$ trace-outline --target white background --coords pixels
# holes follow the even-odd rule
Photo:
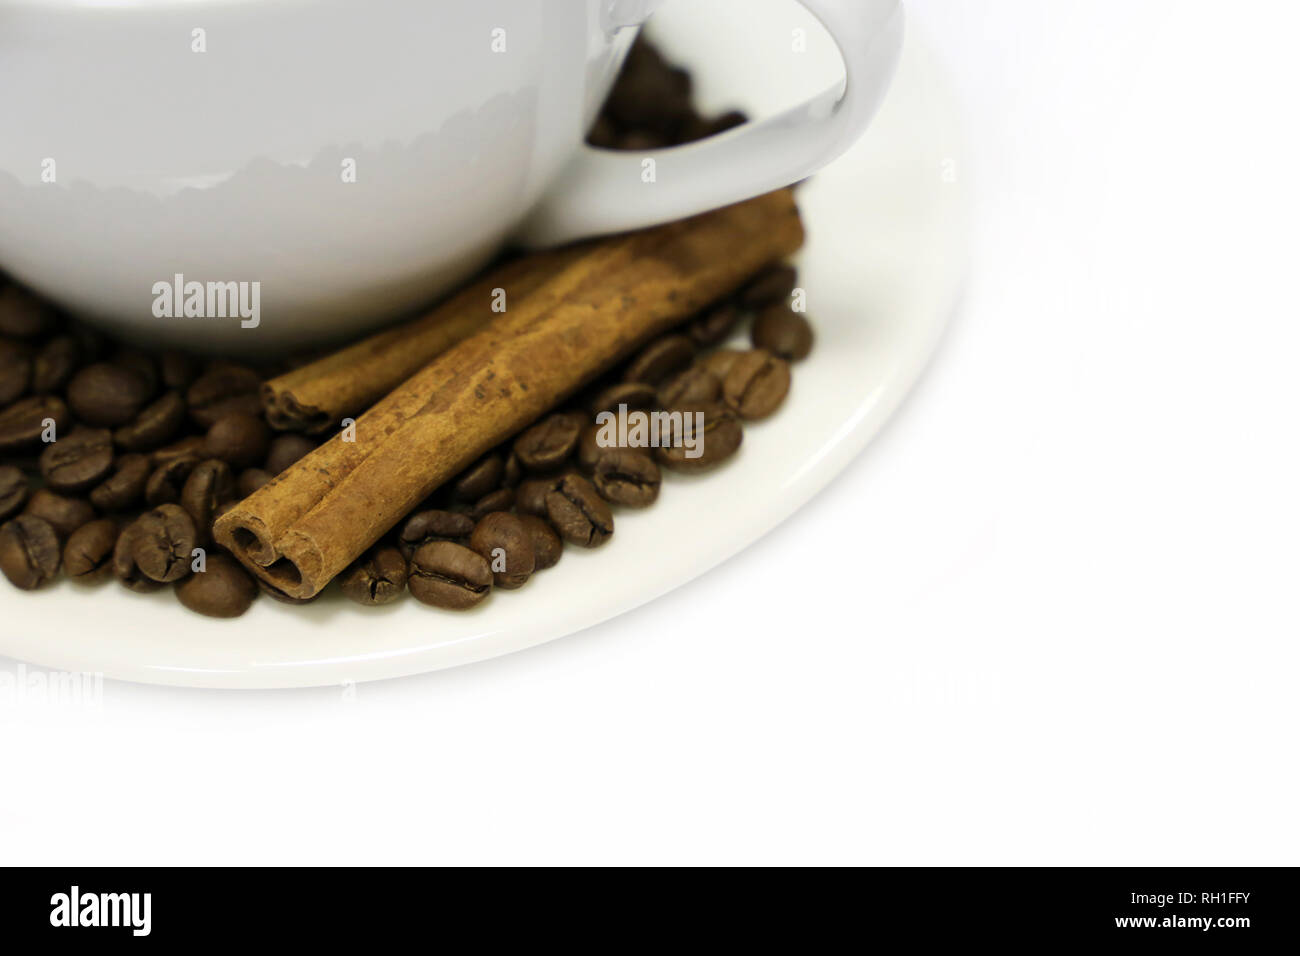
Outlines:
[[[12,702],[1,707],[0,862],[60,864],[207,863],[848,863],[1247,864],[1297,862],[1297,792],[1300,337],[1296,114],[1298,10],[1291,3],[1130,0],[908,0],[913,20],[950,63],[967,108],[977,199],[975,262],[968,293],[927,376],[884,435],[818,499],[746,553],[653,605],[574,637],[480,666],[356,689],[238,694],[110,685],[96,710]]]

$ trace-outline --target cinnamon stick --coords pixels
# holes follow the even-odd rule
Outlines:
[[[268,421],[275,429],[317,433],[340,427],[342,420],[365,410],[451,346],[483,328],[501,312],[493,306],[517,302],[574,260],[581,251],[575,247],[525,256],[493,268],[422,317],[387,329],[264,383],[261,396]]]
[[[783,190],[721,210],[668,225],[586,244],[575,258],[481,330],[440,355],[356,420],[354,442],[335,437],[224,515],[215,526],[216,539],[261,578],[296,599],[313,596],[430,493],[478,457],[524,427],[650,339],[739,287],[764,265],[793,253],[803,242],[803,231],[791,193]]]

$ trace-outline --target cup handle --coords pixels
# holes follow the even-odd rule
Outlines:
[[[645,227],[723,207],[800,181],[847,150],[864,131],[883,100],[899,58],[903,34],[903,13],[899,0],[799,0],[825,26],[839,48],[847,71],[845,81],[795,108],[764,120],[749,123],[697,143],[643,152],[614,151],[583,145],[560,179],[528,217],[515,238],[524,245],[534,247],[561,244],[575,239]],[[654,179],[647,183],[645,161],[654,160]]]

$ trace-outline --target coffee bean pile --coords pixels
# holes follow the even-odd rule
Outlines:
[[[0,286],[0,522],[0,570],[16,587],[33,590],[56,578],[61,568],[75,582],[90,584],[114,577],[131,590],[152,591],[174,583],[180,602],[203,614],[234,617],[245,612],[258,590],[253,578],[212,543],[211,528],[215,517],[316,447],[319,442],[296,434],[273,435],[263,416],[260,393],[263,377],[284,368],[257,369],[225,361],[204,361],[178,353],[153,354],[115,344],[90,328],[69,320],[16,284]],[[202,573],[194,574],[196,548],[203,549]]]
[[[521,588],[533,574],[557,564],[566,545],[596,549],[613,536],[616,508],[647,508],[660,497],[664,470],[691,473],[708,471],[728,461],[742,446],[744,423],[766,419],[783,404],[791,385],[790,364],[808,355],[814,338],[808,321],[789,304],[798,277],[792,266],[775,264],[731,300],[717,304],[678,329],[646,345],[631,361],[585,390],[572,407],[556,411],[478,461],[443,488],[341,576],[343,593],[362,604],[385,604],[400,598],[407,589],[419,602],[459,611],[480,605],[494,589]],[[694,457],[671,428],[656,448],[604,443],[597,417],[602,411],[630,418],[630,413],[667,413],[661,421],[679,423],[698,414],[703,425]],[[753,349],[720,348],[751,317]]]
[[[692,142],[723,132],[745,122],[747,117],[740,111],[730,111],[713,118],[702,117],[695,109],[692,99],[692,78],[688,71],[670,64],[642,35],[633,43],[621,72],[588,138],[589,144],[606,148],[633,151],[644,151]]]
[[[152,353],[122,345],[75,321],[0,275],[0,573],[21,590],[36,590],[63,574],[83,586],[114,580],[132,591],[153,592],[170,586],[183,606],[210,617],[238,617],[261,592],[288,604],[303,604],[255,578],[212,540],[213,521],[317,447],[320,441],[296,434],[274,434],[262,414],[262,381],[292,367],[292,362],[259,368],[172,352]],[[663,469],[698,473],[720,465],[740,449],[744,422],[763,419],[780,407],[790,387],[790,364],[808,355],[813,337],[809,323],[788,305],[798,277],[790,265],[774,265],[729,301],[717,304],[588,389],[573,407],[552,414],[480,460],[437,493],[338,578],[341,593],[361,605],[386,605],[406,594],[439,608],[466,609],[479,605],[494,589],[515,589],[560,560],[565,544],[594,549],[609,540],[614,530],[614,508],[645,508],[660,496]],[[689,142],[744,122],[740,113],[705,121],[693,110],[689,75],[667,63],[648,43],[638,40],[594,130],[591,142],[630,150]],[[679,445],[653,448],[602,447],[594,416],[622,407],[629,411],[664,411],[703,416],[698,458]],[[752,350],[718,348],[752,316]]]
[[[296,434],[273,434],[261,412],[262,377],[281,371],[122,347],[59,314],[16,285],[0,288],[0,571],[19,589],[37,589],[63,573],[82,585],[114,578],[131,591],[152,592],[172,584],[182,605],[205,615],[230,618],[244,613],[261,590],[288,603],[298,603],[253,578],[212,540],[213,520],[318,446],[316,440]],[[614,508],[645,508],[658,500],[664,470],[704,472],[731,458],[743,441],[743,422],[761,420],[779,409],[790,387],[790,363],[808,355],[813,335],[807,320],[788,305],[797,275],[789,265],[775,265],[735,296],[649,344],[623,367],[586,390],[578,405],[551,414],[464,471],[340,577],[341,592],[358,603],[379,606],[410,592],[423,603],[450,609],[473,608],[497,588],[514,590],[559,560],[565,544],[594,549],[609,540],[614,530]],[[697,457],[671,432],[654,448],[602,446],[595,415],[619,410],[702,416]],[[753,349],[718,348],[751,315]]]

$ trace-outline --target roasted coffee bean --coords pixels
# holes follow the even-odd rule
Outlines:
[[[734,412],[722,403],[687,404],[670,410],[667,442],[656,449],[656,457],[660,464],[676,471],[689,473],[709,470],[730,458],[739,449],[743,439],[743,427]],[[691,424],[686,426],[688,418]]]
[[[787,264],[776,264],[764,270],[742,290],[738,296],[739,303],[746,308],[756,309],[788,299],[797,284],[797,269]]]
[[[748,121],[749,117],[745,112],[738,110],[729,110],[709,121],[709,136],[717,135],[742,125]]]
[[[662,134],[647,130],[633,130],[623,134],[618,138],[615,148],[620,150],[642,152],[664,148],[672,144],[672,139]]]
[[[127,424],[138,414],[150,397],[151,390],[147,382],[131,369],[109,362],[99,362],[85,367],[76,373],[68,384],[67,397],[70,407],[79,420],[95,426],[115,427]]]
[[[635,358],[629,363],[624,372],[624,380],[657,386],[670,376],[690,365],[695,356],[695,347],[687,335],[676,334],[662,337],[652,342]]]
[[[473,520],[477,521],[486,515],[498,511],[506,511],[512,508],[515,502],[515,489],[501,488],[482,497],[469,509],[469,515]]]
[[[129,451],[149,451],[160,447],[173,438],[184,423],[186,415],[185,398],[177,391],[169,391],[142,409],[130,423],[115,430],[113,437],[118,446]]]
[[[49,332],[57,326],[57,319],[52,310],[43,301],[17,285],[7,284],[0,288],[0,335],[21,339],[34,339]]]
[[[699,115],[692,113],[678,125],[674,142],[679,145],[697,142],[708,137],[712,128],[710,121]]]
[[[556,565],[563,553],[563,543],[547,520],[533,515],[527,514],[516,516],[530,536],[534,554],[534,572],[545,570]]]
[[[253,468],[246,469],[239,474],[237,482],[237,492],[241,498],[246,498],[270,482],[276,476],[263,469]]]
[[[149,593],[159,589],[163,586],[142,573],[135,560],[134,549],[139,530],[136,524],[132,523],[123,528],[120,532],[114,547],[112,562],[114,576],[128,589],[140,593]]]
[[[81,357],[77,338],[71,334],[62,334],[51,339],[33,356],[31,388],[34,393],[41,394],[58,391],[66,385],[78,367]]]
[[[75,530],[95,518],[95,513],[90,503],[80,498],[64,496],[45,488],[41,488],[32,493],[23,513],[27,515],[41,518],[52,526],[61,539],[65,539]]]
[[[93,583],[111,575],[114,550],[119,533],[118,524],[110,519],[98,519],[81,526],[69,536],[63,551],[63,568],[70,578],[80,583]]]
[[[740,356],[729,370],[723,382],[723,402],[745,420],[755,420],[767,417],[779,408],[789,391],[791,378],[788,362],[762,350],[753,350]]]
[[[614,148],[618,135],[618,129],[613,122],[603,115],[598,117],[587,137],[587,141],[590,145],[601,148]]]
[[[737,110],[731,110],[713,118],[695,117],[682,124],[678,132],[677,143],[696,142],[727,131],[745,123],[748,119],[746,114]]]
[[[192,574],[177,585],[175,591],[177,599],[187,609],[209,617],[222,618],[239,617],[247,611],[258,594],[258,587],[251,576],[234,558],[222,553],[213,553],[206,556],[204,570]]]
[[[720,381],[724,381],[731,368],[742,355],[747,354],[746,350],[732,349],[720,349],[705,356],[698,362],[699,366],[709,371],[717,377]]]
[[[593,415],[606,412],[617,414],[621,404],[628,410],[649,410],[655,407],[657,400],[655,387],[642,382],[619,382],[607,387],[596,393],[589,404],[590,410]]]
[[[194,459],[201,458],[204,444],[204,436],[190,435],[162,448],[153,450],[149,455],[151,462],[155,467],[165,465],[177,459],[184,458]]]
[[[96,509],[106,513],[121,512],[134,507],[142,501],[148,479],[153,469],[147,456],[142,454],[119,455],[114,464],[114,472],[101,484],[90,492],[90,500]]]
[[[422,545],[414,554],[409,569],[408,587],[415,598],[425,604],[446,609],[465,610],[482,602],[491,591],[493,575],[487,560],[470,548],[453,542],[437,541]]]
[[[590,472],[595,466],[596,461],[606,449],[600,442],[602,427],[595,424],[591,424],[583,429],[580,434],[576,452],[576,459],[579,466],[583,471]]]
[[[548,520],[564,540],[585,547],[596,547],[605,543],[613,533],[614,525],[612,512],[590,481],[580,475],[569,474],[562,479],[555,491],[548,492],[545,499]]]
[[[690,323],[687,329],[687,333],[698,347],[709,347],[719,344],[727,339],[738,325],[742,312],[735,304],[724,303],[709,310]]]
[[[183,508],[174,504],[164,504],[140,516],[134,524],[132,555],[139,570],[152,580],[163,583],[174,582],[190,574],[196,540],[196,531],[193,519]]]
[[[209,459],[196,465],[184,483],[179,499],[179,504],[192,518],[200,543],[207,543],[210,539],[211,527],[217,507],[235,497],[235,481],[229,466],[219,459]]]
[[[33,590],[52,580],[58,573],[60,562],[59,542],[55,531],[46,521],[31,515],[21,515],[0,526],[0,570],[15,587],[25,590]]]
[[[709,370],[699,365],[693,365],[674,376],[662,385],[658,391],[659,403],[663,408],[669,408],[680,404],[710,402],[718,400],[722,389],[722,381]]]
[[[199,372],[199,365],[192,356],[177,352],[165,352],[157,356],[161,382],[166,389],[185,389],[195,380]]]
[[[137,349],[121,348],[111,358],[112,363],[132,371],[145,383],[148,394],[146,401],[153,398],[157,391],[159,383],[159,376],[157,366],[151,356]]]
[[[317,448],[318,443],[306,436],[295,434],[281,434],[271,440],[263,467],[273,476],[278,475]]]
[[[455,498],[462,501],[476,501],[499,487],[504,471],[504,460],[501,455],[493,453],[484,457],[464,471],[452,484],[452,493]]]
[[[756,317],[751,333],[754,346],[787,361],[796,361],[805,358],[811,351],[814,338],[811,326],[804,316],[791,310],[787,304],[779,302],[768,306]]]
[[[204,444],[204,457],[221,459],[235,468],[249,467],[261,463],[266,459],[271,436],[270,430],[260,415],[256,416],[240,412],[234,412],[217,419],[208,430]]]
[[[545,517],[547,513],[545,498],[548,493],[556,489],[566,473],[558,471],[554,474],[525,479],[516,490],[515,508],[520,513]]]
[[[517,488],[523,477],[524,469],[516,454],[511,450],[505,457],[501,482],[501,486],[507,488]]]
[[[649,455],[637,449],[625,448],[604,449],[595,462],[591,481],[602,497],[613,504],[637,508],[646,507],[654,503],[658,496],[661,482],[660,469]]]
[[[666,63],[658,52],[639,39],[629,51],[621,71],[607,99],[603,112],[615,124],[625,129],[648,129],[670,136],[691,114],[691,82],[689,74]]]
[[[154,469],[147,480],[145,488],[145,502],[152,507],[178,502],[185,483],[201,459],[196,455],[172,459]]]
[[[96,361],[105,355],[108,345],[108,341],[103,333],[92,327],[78,322],[74,322],[69,325],[68,333],[76,339],[80,362],[84,364]]]
[[[525,584],[535,569],[535,558],[532,535],[517,516],[503,512],[495,512],[486,515],[477,522],[469,541],[469,547],[486,559],[493,573],[495,586],[506,589],[516,589]]]
[[[39,457],[39,468],[47,486],[55,491],[66,494],[74,494],[86,491],[98,484],[111,473],[113,466],[113,448],[111,431],[104,429],[76,428],[65,437],[48,445]]]
[[[550,416],[524,431],[514,442],[514,451],[525,468],[533,472],[545,472],[559,467],[568,459],[575,449],[580,431],[584,423],[583,418],[573,413],[558,413]]]
[[[409,558],[421,545],[434,541],[445,540],[465,542],[473,531],[475,523],[473,518],[466,514],[438,509],[431,509],[418,512],[410,516],[403,525],[399,534],[399,545],[404,555]]]
[[[400,598],[406,590],[408,571],[407,561],[397,548],[384,546],[372,549],[342,573],[340,583],[343,594],[351,600],[362,605],[373,606],[388,604]]]
[[[0,410],[0,452],[13,452],[39,443],[46,428],[47,419],[53,422],[57,433],[68,427],[72,421],[69,409],[61,399],[52,395],[41,395],[22,399]]]
[[[192,419],[202,428],[209,428],[221,417],[236,412],[257,416],[262,412],[260,392],[262,383],[260,375],[250,368],[236,364],[223,362],[214,364],[190,385],[186,392],[186,398]]]
[[[20,468],[10,465],[0,465],[0,521],[6,520],[21,510],[27,501],[29,493],[29,480]]]
[[[26,347],[4,340],[0,340],[0,405],[6,405],[16,400],[28,391],[33,379],[33,361]]]

